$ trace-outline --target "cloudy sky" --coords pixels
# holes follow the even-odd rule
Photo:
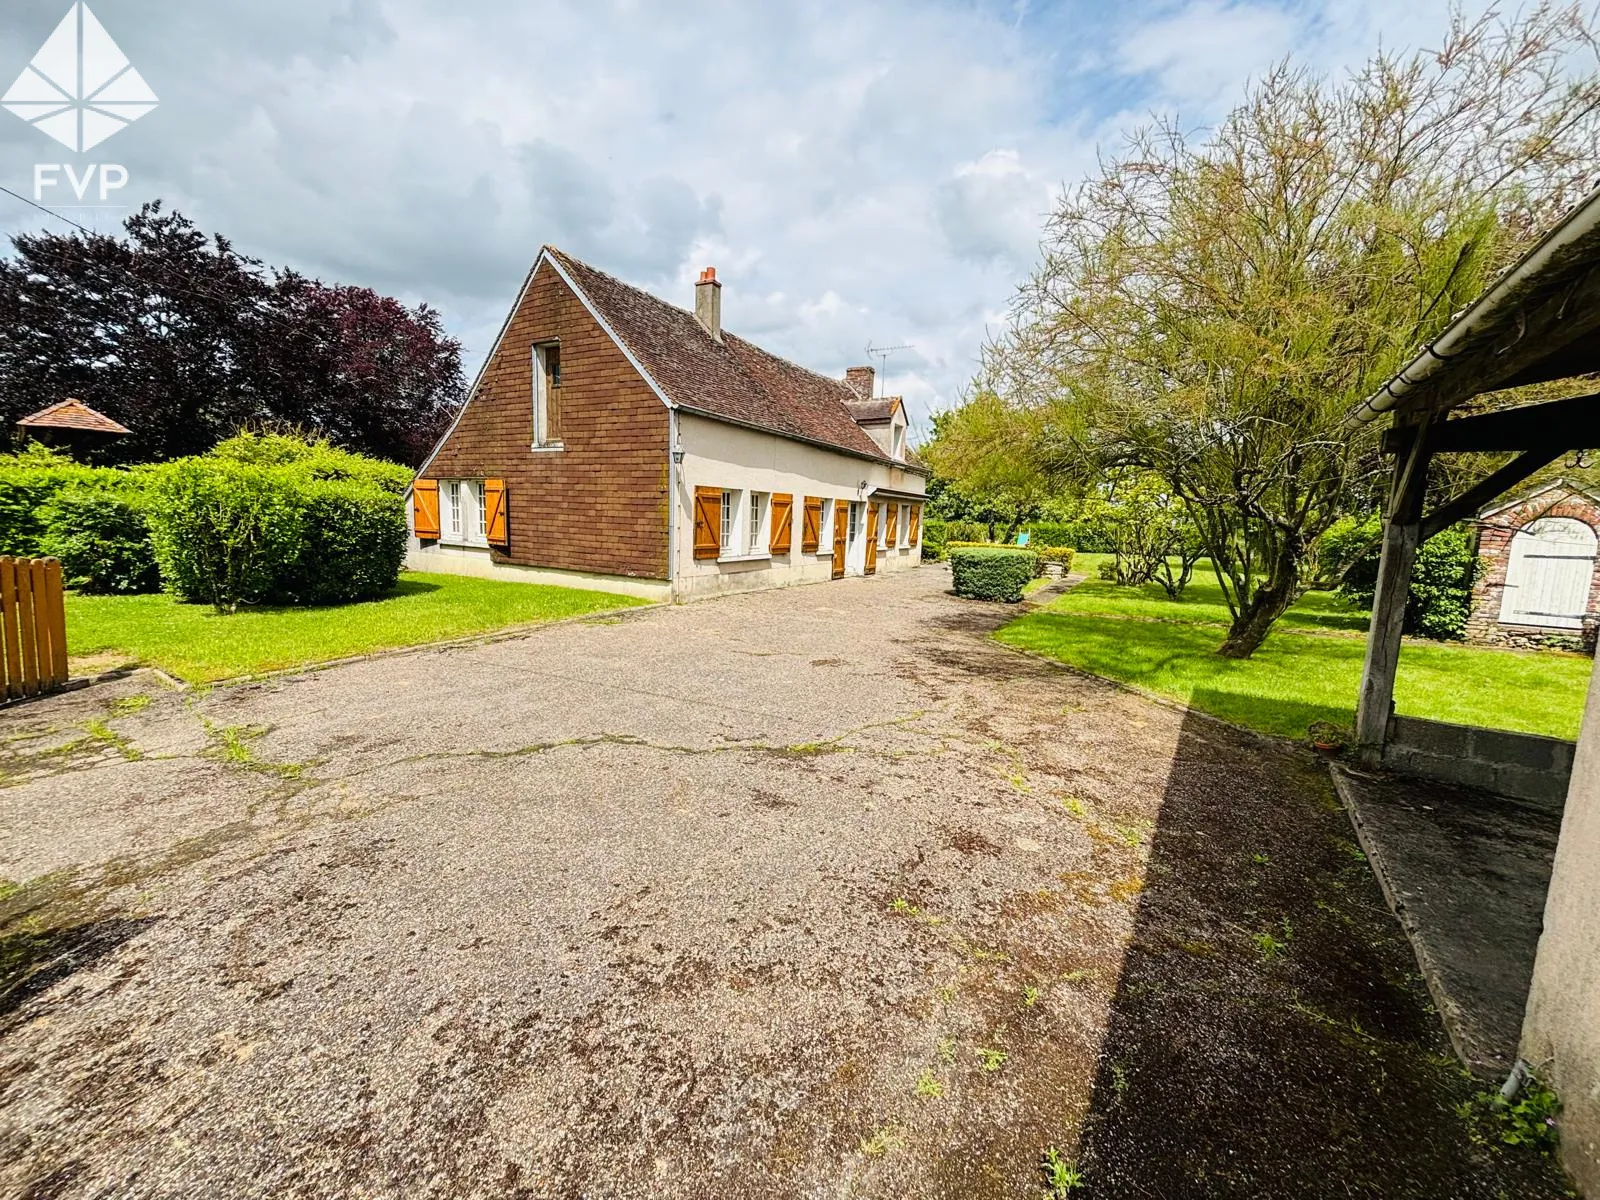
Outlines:
[[[1045,3],[833,2],[385,0],[91,0],[90,7],[159,97],[159,108],[82,156],[0,111],[0,183],[31,196],[36,162],[119,163],[130,173],[124,204],[159,197],[258,256],[336,281],[364,284],[440,308],[476,370],[538,245],[548,242],[687,307],[698,268],[714,263],[723,282],[726,327],[819,371],[839,374],[872,344],[913,346],[889,358],[889,383],[921,417],[956,401],[988,328],[997,327],[1016,281],[1028,271],[1051,196],[1092,167],[1097,149],[1157,111],[1203,126],[1236,98],[1247,78],[1287,52],[1330,71],[1357,64],[1374,48],[1437,45],[1449,0],[1330,0],[1326,3]],[[21,71],[69,9],[68,0],[7,0],[0,18],[0,91]],[[0,194],[0,232],[52,225],[52,219]],[[122,213],[73,211],[84,224],[108,226]],[[44,196],[56,208],[75,202],[59,187]]]

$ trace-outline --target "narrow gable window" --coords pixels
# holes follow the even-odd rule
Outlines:
[[[561,443],[561,367],[560,346],[554,342],[533,347],[532,379],[533,403],[533,443],[535,447],[558,447]]]
[[[892,427],[892,457],[898,460],[904,459],[905,449],[905,427],[897,424]]]

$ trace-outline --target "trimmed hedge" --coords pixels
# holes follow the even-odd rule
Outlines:
[[[211,603],[220,610],[232,611],[242,603],[260,603],[276,598],[277,583],[296,568],[304,544],[302,511],[295,501],[292,473],[280,468],[264,467],[235,461],[198,457],[173,461],[163,472],[155,488],[150,520],[156,553],[165,586],[184,600]]]
[[[295,499],[301,511],[302,546],[294,562],[276,584],[274,598],[283,602],[305,604],[332,604],[382,596],[395,585],[406,552],[407,526],[401,497],[372,484],[350,479],[314,479],[301,486]]]
[[[1037,574],[1039,560],[1036,554],[1024,548],[976,547],[959,547],[948,550],[957,595],[969,598],[1016,603],[1021,600],[1024,586]]]
[[[87,467],[58,452],[34,443],[18,454],[0,457],[0,554],[30,557],[42,555],[47,525],[46,518],[52,502],[62,489],[75,485],[91,485],[103,479],[114,481],[123,478],[126,473],[111,469]]]
[[[56,492],[42,518],[46,529],[39,543],[40,553],[60,559],[66,585],[81,592],[105,594],[149,593],[161,590],[161,580],[147,519],[148,501],[141,486],[133,480],[123,480],[120,486],[107,486],[102,483],[72,483]]]
[[[163,586],[186,600],[207,602],[230,612],[242,603],[327,604],[376,597],[394,587],[404,556],[407,532],[403,496],[413,476],[409,469],[286,434],[238,434],[205,455],[130,469],[86,467],[40,445],[0,459],[0,553],[29,556],[48,554],[61,558],[66,583],[84,592],[151,592]]]

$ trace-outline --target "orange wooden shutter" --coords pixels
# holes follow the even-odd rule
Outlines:
[[[921,505],[913,505],[910,511],[908,534],[908,544],[914,548],[919,542]]]
[[[484,495],[486,514],[486,539],[492,545],[504,547],[508,544],[508,526],[506,506],[506,493],[504,481],[497,479],[485,479],[484,484]]]
[[[791,549],[792,521],[792,494],[773,494],[771,498],[771,532],[769,549],[772,554],[789,554]]]
[[[891,503],[886,507],[886,530],[885,534],[887,547],[893,548],[897,545],[898,537],[898,519],[899,505]]]
[[[436,480],[418,479],[413,482],[413,518],[415,536],[425,539],[438,539],[440,535],[438,484]]]
[[[696,487],[695,492],[694,521],[694,557],[698,560],[719,558],[721,547],[721,518],[722,490],[718,488]]]
[[[822,498],[806,496],[804,500],[802,528],[802,553],[816,553],[819,548],[824,502]]]
[[[879,518],[879,504],[868,504],[867,509],[867,516],[864,573],[870,575],[876,572],[877,559],[877,549]]]

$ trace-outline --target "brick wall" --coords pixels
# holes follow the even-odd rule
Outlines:
[[[1526,626],[1503,626],[1498,622],[1509,563],[1511,541],[1518,530],[1541,517],[1572,517],[1600,531],[1600,507],[1582,494],[1546,493],[1484,519],[1479,528],[1479,555],[1484,564],[1484,572],[1473,588],[1473,604],[1466,631],[1467,640],[1495,644],[1535,647],[1555,642],[1580,642],[1578,630],[1553,630],[1543,633]],[[1600,557],[1596,557],[1595,574],[1591,577],[1589,609],[1600,607]]]
[[[430,478],[504,478],[508,490],[509,554],[494,553],[494,560],[528,566],[666,579],[668,558],[668,415],[665,407],[551,266],[544,264],[529,287],[462,418],[426,471]],[[561,360],[561,452],[532,450],[532,347],[559,339]]]

